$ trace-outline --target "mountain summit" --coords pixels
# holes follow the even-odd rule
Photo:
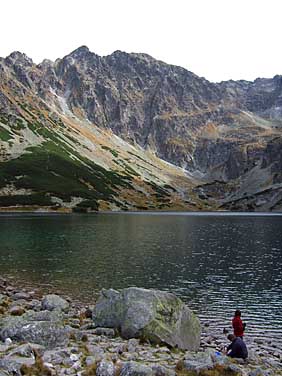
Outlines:
[[[116,51],[109,56],[101,57],[92,52],[84,45],[62,58],[52,62],[46,59],[39,65],[34,64],[26,55],[16,52],[0,61],[0,206],[41,207],[63,210],[130,210],[134,209],[217,210],[280,210],[282,206],[282,175],[281,171],[282,155],[282,76],[266,79],[261,78],[254,81],[231,81],[212,83],[180,67],[166,64],[148,55]]]

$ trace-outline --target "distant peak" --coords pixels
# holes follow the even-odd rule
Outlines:
[[[119,50],[115,50],[112,54],[113,55],[129,55],[129,54],[123,51]]]
[[[25,54],[18,51],[14,51],[7,57],[5,58],[6,62],[13,64],[17,62],[18,63],[20,63],[24,65],[32,65],[33,63],[32,59],[30,58]]]
[[[83,56],[89,54],[90,52],[89,48],[87,46],[83,45],[76,49],[72,52],[69,54],[72,56]]]
[[[39,67],[46,68],[54,66],[54,62],[48,59],[44,59],[38,66]]]

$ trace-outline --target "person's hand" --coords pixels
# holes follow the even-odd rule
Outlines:
[[[221,353],[225,355],[227,353],[227,349],[226,346],[222,346],[220,349],[220,351],[223,352]]]

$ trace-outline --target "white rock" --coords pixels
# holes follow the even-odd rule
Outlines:
[[[71,354],[70,356],[70,360],[75,362],[79,360],[79,358],[77,354]]]
[[[5,343],[6,346],[8,346],[12,344],[12,342],[11,338],[6,338],[4,343]]]

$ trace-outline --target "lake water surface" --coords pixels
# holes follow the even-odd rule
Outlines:
[[[142,213],[127,213],[120,214],[76,215],[0,215],[0,275],[12,277],[53,290],[63,291],[71,296],[90,302],[101,288],[137,286],[148,288],[156,288],[173,292],[182,298],[204,320],[210,321],[217,330],[230,326],[230,321],[235,309],[241,309],[247,325],[247,335],[272,339],[282,344],[282,215],[249,215],[162,213],[158,214]]]

